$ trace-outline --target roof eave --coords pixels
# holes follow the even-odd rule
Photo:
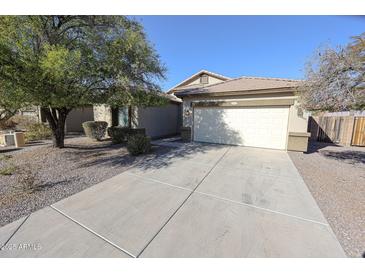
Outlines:
[[[181,92],[181,94],[177,93],[174,95],[180,98],[184,97],[201,96],[210,96],[214,97],[225,96],[234,96],[243,95],[256,94],[277,93],[293,92],[298,88],[296,87],[283,87],[279,88],[261,89],[244,90],[240,91],[240,90],[233,91],[213,92]]]

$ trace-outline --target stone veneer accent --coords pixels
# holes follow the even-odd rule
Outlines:
[[[186,141],[190,142],[191,140],[191,127],[181,127],[181,135],[182,141]]]
[[[112,116],[111,107],[103,104],[104,105],[95,105],[93,106],[94,116],[94,120],[97,121],[105,121],[108,123],[108,127],[112,126]]]

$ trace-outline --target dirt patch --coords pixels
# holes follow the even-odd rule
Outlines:
[[[155,146],[150,154],[144,156],[134,157],[129,155],[124,145],[117,145],[113,144],[109,141],[95,142],[85,137],[67,138],[65,142],[66,147],[62,149],[53,148],[48,141],[22,150],[16,150],[4,153],[0,153],[0,170],[9,167],[13,174],[11,175],[0,175],[0,227],[30,213],[41,208],[46,206],[114,176],[124,171],[134,165],[144,163],[148,159],[152,160],[162,155],[169,150],[168,148]],[[30,169],[35,177],[34,190],[24,191],[19,179],[20,174],[25,169]]]
[[[361,257],[365,250],[365,162],[365,148],[355,147],[343,147],[330,144],[314,143],[310,145],[308,153],[289,152],[290,157],[296,166],[333,230],[348,256],[353,257]]]

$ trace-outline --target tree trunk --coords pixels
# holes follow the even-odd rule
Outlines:
[[[64,148],[65,127],[65,118],[64,120],[60,118],[59,119],[56,129],[51,131],[53,131],[53,147],[60,148]]]
[[[134,114],[134,110],[135,110],[133,106],[128,106],[128,126],[129,128],[133,128],[134,124],[135,126],[134,117],[135,117]]]
[[[131,128],[132,128],[132,124],[133,114],[132,115],[133,110],[132,106],[129,105],[128,108],[128,127]]]
[[[52,141],[53,139],[53,147],[60,148],[64,148],[65,128],[65,124],[67,116],[71,109],[63,108],[45,108],[44,111],[47,120],[49,124],[52,131],[53,136]]]

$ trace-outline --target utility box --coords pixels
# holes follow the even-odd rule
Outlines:
[[[5,137],[3,137],[5,141],[5,146],[15,146],[15,141],[14,134],[10,133],[5,134],[3,136]]]
[[[304,132],[289,132],[288,141],[287,150],[292,151],[307,152],[308,146],[308,140],[310,136],[310,133]]]
[[[25,145],[25,140],[24,133],[22,132],[11,132],[9,133],[4,133],[0,135],[0,145],[3,146],[9,146],[24,147]]]
[[[18,147],[24,147],[25,145],[25,137],[23,132],[15,132],[14,135],[15,146]]]

